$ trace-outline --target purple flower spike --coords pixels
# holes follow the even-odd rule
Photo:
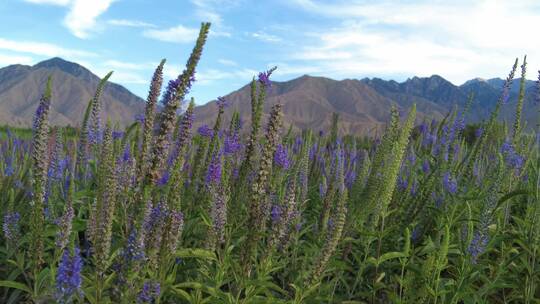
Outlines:
[[[69,249],[65,249],[58,268],[56,279],[56,287],[57,291],[56,296],[57,303],[69,303],[72,301],[72,297],[76,294],[82,295],[82,291],[81,287],[82,281],[81,271],[83,265],[79,248],[75,247],[73,255],[70,256]]]
[[[227,107],[228,103],[229,104],[227,100],[223,97],[221,97],[221,96],[217,98],[217,104],[219,108],[223,108]]]
[[[143,124],[145,120],[145,115],[143,114],[136,114],[134,118],[136,122],[141,123],[139,124]]]
[[[207,173],[206,178],[206,183],[207,185],[214,184],[219,184],[221,180],[222,174],[221,152],[217,153],[219,154],[213,156],[212,159],[211,163],[209,164]]]
[[[268,71],[259,73],[258,78],[258,80],[264,87],[269,88],[271,87],[271,83],[270,79],[269,79],[272,73],[274,72],[277,67],[274,67],[269,70]]]
[[[449,172],[446,172],[443,176],[443,186],[445,189],[447,191],[452,194],[455,194],[457,191],[457,181],[453,178]]]
[[[289,168],[290,166],[290,162],[288,154],[288,149],[284,146],[280,144],[276,147],[276,150],[274,156],[274,160],[275,164],[285,170]]]
[[[238,134],[236,132],[235,134],[226,136],[224,142],[224,152],[226,155],[230,155],[235,153],[239,151],[242,147],[241,143],[240,143]]]
[[[137,303],[154,303],[157,298],[159,297],[160,293],[160,284],[156,282],[147,282],[149,281],[145,282],[142,289],[139,293],[137,299]]]
[[[213,131],[207,124],[203,125],[198,128],[198,132],[201,136],[205,137],[209,137],[208,138],[213,136]]]
[[[430,168],[430,164],[428,160],[424,160],[422,164],[422,171],[427,174],[428,172],[429,174]]]
[[[279,223],[281,220],[281,216],[283,212],[281,206],[277,205],[273,205],[271,211],[271,215],[272,223],[275,224]]]
[[[17,212],[7,212],[4,216],[4,220],[2,226],[3,231],[4,235],[5,238],[10,241],[14,241],[18,239],[19,235],[19,226],[20,214]]]

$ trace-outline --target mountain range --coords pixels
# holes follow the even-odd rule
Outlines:
[[[285,128],[292,125],[294,129],[326,130],[330,127],[332,113],[337,112],[340,116],[340,133],[370,134],[378,131],[388,121],[391,105],[396,104],[401,111],[406,111],[413,103],[417,104],[418,120],[429,119],[440,119],[456,106],[462,109],[466,103],[471,92],[475,97],[467,122],[477,122],[488,117],[500,95],[501,88],[504,80],[499,78],[487,79],[474,78],[457,87],[437,74],[430,77],[414,77],[402,82],[373,78],[336,80],[305,75],[292,80],[283,82],[272,82],[272,86],[267,89],[267,99],[264,113],[268,113],[271,106],[278,102],[283,104]],[[47,77],[53,75],[53,97],[51,120],[54,125],[79,125],[88,101],[93,95],[99,81],[98,77],[81,65],[58,58],[52,58],[32,66],[20,65],[11,65],[0,69],[0,124],[29,127]],[[107,83],[102,96],[103,111],[107,116],[123,125],[130,123],[136,114],[144,113],[144,100],[115,83]],[[225,114],[227,120],[235,109],[240,112],[243,122],[249,124],[250,120],[250,88],[248,84],[238,90],[224,96],[228,103]],[[538,108],[535,104],[536,90],[535,82],[527,79],[523,118],[529,127],[537,123]],[[195,108],[196,121],[195,125],[212,124],[217,112],[216,100]],[[513,119],[519,88],[519,78],[513,82],[510,92],[510,102],[503,106],[500,117],[509,121]]]

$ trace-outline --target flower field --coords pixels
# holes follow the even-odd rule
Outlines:
[[[49,126],[49,111],[55,95],[50,78],[36,111],[32,131],[4,129],[0,134],[0,211],[3,234],[0,238],[0,303],[540,303],[540,161],[538,132],[533,133],[520,122],[524,94],[520,94],[513,124],[498,121],[499,110],[507,105],[510,86],[516,73],[526,74],[526,61],[513,65],[492,115],[480,124],[467,124],[467,114],[475,96],[462,108],[451,109],[442,121],[418,121],[415,106],[402,112],[394,107],[384,134],[378,138],[340,136],[339,117],[335,114],[331,131],[285,129],[281,104],[273,105],[267,120],[262,112],[273,69],[260,73],[251,83],[251,125],[245,126],[237,112],[229,122],[223,118],[229,102],[219,97],[217,118],[214,125],[194,128],[194,100],[186,102],[211,24],[204,23],[184,71],[162,91],[164,59],[156,69],[151,83],[144,115],[138,116],[130,126],[122,130],[109,121],[102,121],[100,95],[111,73],[103,78],[88,106],[79,130]]]

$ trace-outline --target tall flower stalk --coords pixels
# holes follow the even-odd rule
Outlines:
[[[145,168],[149,159],[148,151],[150,151],[153,132],[155,115],[157,104],[163,81],[163,70],[166,60],[162,59],[160,63],[156,69],[152,78],[147,100],[144,117],[143,126],[142,145],[138,165],[138,175],[139,179],[145,175]]]
[[[32,180],[34,192],[31,223],[31,231],[32,235],[30,253],[32,258],[34,270],[34,275],[37,275],[43,263],[44,243],[44,207],[47,178],[48,152],[48,143],[49,123],[48,119],[51,104],[52,92],[52,79],[50,76],[47,80],[45,91],[41,98],[35,114],[33,128],[32,151]]]
[[[191,87],[193,80],[194,82],[195,69],[201,57],[204,45],[206,41],[210,27],[210,23],[202,23],[195,46],[187,62],[185,70],[176,78],[177,85],[168,87],[168,100],[163,110],[160,115],[160,126],[153,144],[152,157],[149,171],[147,176],[151,184],[156,184],[160,177],[160,171],[167,157],[168,137],[174,127],[176,120],[176,113],[180,106],[180,104]]]
[[[253,184],[251,192],[251,200],[249,208],[248,229],[249,229],[247,242],[243,254],[243,261],[248,268],[252,259],[256,257],[257,247],[258,243],[261,238],[266,226],[267,192],[268,185],[272,167],[274,153],[278,143],[279,133],[282,123],[282,119],[281,104],[277,104],[272,107],[267,129],[265,145],[262,152],[260,163],[255,182]],[[251,269],[247,269],[248,274]]]

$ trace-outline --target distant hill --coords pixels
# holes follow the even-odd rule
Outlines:
[[[32,66],[18,65],[11,65],[0,69],[0,124],[5,124],[22,127],[31,126],[34,113],[45,85],[47,77],[51,75],[53,79],[53,98],[51,116],[51,123],[57,125],[69,125],[76,126],[81,122],[87,103],[94,94],[100,78],[81,65],[58,58],[52,58]],[[120,85],[113,83],[107,83],[102,96],[103,112],[114,121],[126,125],[132,121],[135,114],[144,113],[144,101]]]
[[[440,119],[456,106],[463,108],[467,101],[470,93],[474,93],[475,98],[470,114],[467,118],[467,122],[477,122],[488,117],[501,93],[503,79],[498,78],[486,79],[476,78],[457,86],[437,75],[429,77],[414,77],[402,82],[373,78],[336,80],[305,75],[292,80],[281,82],[273,82],[268,91],[264,110],[267,117],[271,105],[281,101],[283,105],[285,128],[292,124],[295,129],[329,130],[332,113],[337,112],[340,116],[340,133],[373,134],[381,130],[389,119],[391,105],[395,103],[403,113],[414,103],[418,104],[418,121],[435,118]],[[0,123],[18,126],[30,126],[36,108],[48,75],[53,77],[53,98],[51,118],[54,125],[79,125],[88,101],[94,94],[99,78],[83,66],[56,57],[31,66],[13,65],[0,69]],[[144,101],[118,84],[107,83],[102,98],[104,115],[125,125],[131,122],[136,114],[144,113]],[[245,124],[249,126],[251,113],[249,83],[224,97],[230,102],[225,114],[227,122],[234,110],[238,110]],[[537,123],[538,107],[534,102],[536,91],[535,82],[527,81],[523,118],[530,127]],[[213,123],[217,112],[217,106],[214,100],[195,109],[195,126]],[[512,122],[519,88],[519,78],[511,86],[510,102],[501,109],[501,117]]]
[[[333,111],[340,114],[340,133],[374,134],[388,121],[391,106],[394,102],[402,112],[407,110],[413,103],[417,103],[418,121],[425,119],[439,119],[443,117],[456,106],[463,109],[470,93],[474,93],[475,98],[467,122],[477,122],[487,118],[494,107],[500,95],[503,80],[494,78],[489,80],[473,79],[458,87],[437,74],[430,77],[414,77],[400,83],[395,81],[376,78],[365,78],[361,80],[348,79],[339,81],[321,77],[304,76],[285,82],[272,82],[272,86],[268,91],[268,99],[264,109],[266,114],[273,103],[282,102],[284,111],[284,121],[287,128],[291,124],[297,129],[329,130]],[[231,103],[224,114],[229,118],[234,110],[238,110],[245,121],[249,124],[250,112],[250,89],[248,85],[224,97]],[[535,82],[527,80],[523,117],[529,127],[536,123],[538,109],[533,110],[536,91]],[[196,125],[213,123],[217,110],[217,104],[213,101],[205,105],[196,108]],[[518,78],[512,87],[509,104],[503,106],[500,118],[513,121],[519,86]]]

